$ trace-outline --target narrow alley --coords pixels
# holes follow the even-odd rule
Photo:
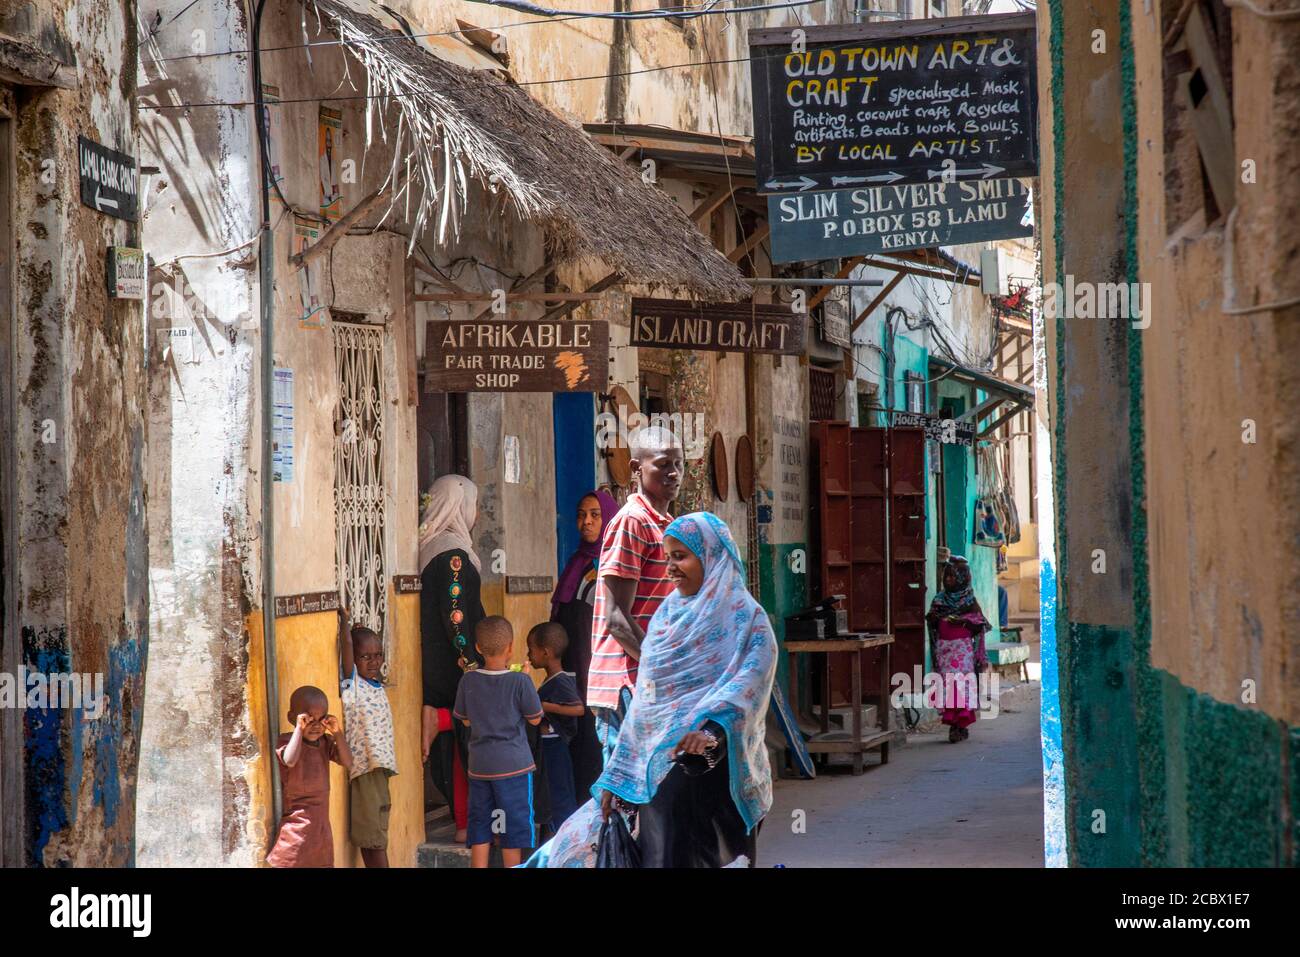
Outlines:
[[[968,741],[950,744],[941,725],[926,733],[908,734],[906,746],[895,746],[885,768],[872,761],[861,778],[852,776],[846,768],[836,768],[813,781],[781,780],[775,785],[773,809],[764,824],[759,847],[759,867],[1043,867],[1043,761],[1039,736],[1039,683],[1014,684],[1002,692],[998,717],[978,720]],[[806,832],[799,833],[795,822],[806,813]]]
[[[373,912],[526,932],[559,949],[604,942],[584,914],[648,921],[667,946],[697,946],[673,921],[692,910],[729,934],[733,911],[713,888],[777,888],[744,903],[740,923],[776,922],[755,901],[798,902],[786,924],[857,923],[843,869],[881,896],[868,922],[911,934],[950,889],[950,947],[965,947],[966,910],[1043,899],[1034,916],[1050,926],[1092,881],[1086,919],[1099,925],[1237,930],[1280,906],[1250,883],[1300,866],[1300,0],[0,0],[0,874],[28,896],[0,906],[50,929],[206,930],[188,872],[239,875],[285,947],[300,908],[327,901],[316,932],[387,931]],[[261,934],[249,903],[230,917],[243,935]]]

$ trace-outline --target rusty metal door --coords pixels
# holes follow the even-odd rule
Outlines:
[[[818,599],[834,594],[845,594],[850,629],[855,632],[892,632],[895,636],[891,665],[895,672],[911,673],[914,664],[924,665],[925,649],[926,476],[924,431],[918,428],[851,428],[846,422],[812,422],[810,433],[817,490],[820,574],[814,593]],[[833,656],[832,706],[847,704],[852,698],[848,654]],[[865,655],[862,662],[862,688],[875,689],[881,686],[879,655]]]
[[[889,435],[891,595],[890,600],[890,629],[895,637],[891,661],[894,672],[911,674],[915,665],[925,666],[926,531],[926,500],[925,441],[924,430],[919,428],[890,428]]]

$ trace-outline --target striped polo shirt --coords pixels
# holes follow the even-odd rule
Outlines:
[[[644,632],[659,605],[675,586],[667,571],[667,560],[663,546],[664,530],[672,520],[671,516],[659,513],[641,493],[633,493],[606,529],[599,565],[598,577],[614,576],[638,581],[631,612]],[[592,657],[588,679],[587,704],[594,708],[618,708],[620,689],[635,686],[639,665],[609,633],[606,590],[598,587],[593,610],[592,629]]]

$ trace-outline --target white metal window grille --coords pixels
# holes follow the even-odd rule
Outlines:
[[[334,322],[333,327],[339,400],[336,416],[335,459],[335,521],[337,541],[338,578],[342,595],[355,623],[365,625],[383,637],[386,676],[392,659],[386,627],[387,579],[385,572],[385,492],[383,478],[384,427],[383,327]]]

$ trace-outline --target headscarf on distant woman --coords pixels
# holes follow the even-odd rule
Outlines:
[[[652,619],[642,649],[637,687],[610,761],[592,789],[593,799],[567,821],[551,842],[536,853],[528,866],[573,867],[592,866],[602,817],[599,797],[604,790],[638,809],[644,866],[724,866],[745,852],[752,862],[754,830],[772,805],[771,774],[765,742],[765,721],[776,669],[777,645],[767,614],[748,591],[740,555],[724,522],[710,513],[695,513],[674,520],[665,531],[665,539],[675,538],[702,562],[704,580],[693,596],[675,591],[665,598]],[[673,760],[673,751],[686,734],[706,729],[718,739],[720,754],[713,755],[707,771],[694,776]],[[679,813],[688,805],[693,813]]]
[[[419,551],[419,567],[423,570],[433,558],[440,554],[458,549],[464,551],[476,569],[481,567],[479,558],[473,547],[470,531],[477,513],[477,487],[467,478],[457,475],[444,475],[435,480],[429,491],[429,500],[422,514],[418,531]]]
[[[942,722],[950,726],[949,741],[955,743],[969,737],[968,727],[976,721],[978,713],[978,673],[988,666],[983,633],[991,627],[974,595],[971,569],[965,557],[952,555],[943,569],[939,589],[926,616],[931,643],[932,659],[936,671],[944,677],[943,688],[944,700],[939,703]]]
[[[612,495],[603,490],[592,490],[580,497],[579,504],[589,498],[597,499],[601,512],[601,523],[599,533],[594,543],[580,540],[578,548],[572,553],[561,572],[552,596],[551,609],[551,620],[558,620],[560,606],[571,601],[577,596],[584,579],[599,561],[602,546],[606,529],[620,507]]]

